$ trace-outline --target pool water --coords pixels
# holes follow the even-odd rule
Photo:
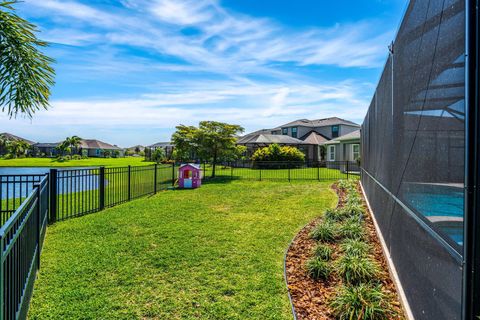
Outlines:
[[[464,204],[464,194],[462,188],[442,185],[411,184],[403,194],[407,204],[418,213],[422,215],[432,222],[444,235],[448,237],[456,243],[461,246],[463,245],[463,226]]]

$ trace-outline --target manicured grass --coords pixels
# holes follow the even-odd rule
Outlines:
[[[78,167],[101,166],[118,166],[118,167],[131,165],[134,166],[147,165],[154,164],[154,162],[146,162],[143,157],[126,157],[124,158],[91,158],[79,160],[71,160],[63,162],[59,162],[55,159],[49,158],[33,158],[11,159],[0,159],[0,167]]]
[[[290,241],[305,224],[336,203],[336,197],[327,183],[309,182],[224,181],[218,180],[206,184],[196,190],[162,192],[152,197],[144,198],[98,213],[57,223],[49,227],[42,257],[41,268],[35,287],[29,315],[29,319],[292,319],[283,276],[283,255]]]

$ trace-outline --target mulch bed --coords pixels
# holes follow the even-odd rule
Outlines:
[[[300,320],[306,319],[313,320],[334,319],[329,309],[328,303],[333,298],[336,289],[342,285],[342,281],[340,277],[332,276],[329,281],[316,281],[308,277],[307,273],[304,267],[306,261],[312,257],[312,251],[318,242],[309,238],[310,233],[321,220],[321,218],[317,218],[302,229],[297,235],[293,241],[286,255],[286,274],[288,286],[297,317]],[[388,266],[382,250],[381,245],[377,237],[374,225],[370,213],[365,216],[365,224],[368,236],[368,242],[373,248],[372,256],[381,267],[382,271],[380,275],[380,280],[386,293],[391,296],[391,303],[397,316],[391,319],[405,319],[394,284],[388,272]],[[338,207],[343,207],[346,195],[335,183],[332,187],[337,193],[339,200]],[[339,254],[334,245],[334,253],[332,257],[335,261]],[[364,200],[365,213],[369,211]],[[358,193],[362,194],[359,188]]]

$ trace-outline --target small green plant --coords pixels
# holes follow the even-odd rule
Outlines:
[[[336,240],[337,236],[337,227],[334,223],[327,221],[323,221],[323,222],[317,225],[310,235],[312,239],[323,242],[333,242]]]
[[[334,209],[328,209],[325,211],[325,215],[324,215],[326,220],[329,221],[333,222],[342,221],[350,217],[351,216],[349,212],[346,210],[342,208],[338,208]]]
[[[332,266],[327,262],[323,260],[319,257],[315,257],[310,259],[306,262],[306,269],[308,274],[312,279],[316,280],[320,280],[320,279],[324,280],[328,279],[330,275],[332,272]]]
[[[339,180],[338,185],[339,188],[347,191],[348,190],[355,189],[356,187],[356,182],[352,180]]]
[[[367,255],[371,248],[368,244],[362,241],[354,239],[346,239],[340,244],[340,248],[343,253],[347,256],[354,256],[361,257]]]
[[[331,247],[329,245],[325,244],[317,244],[317,245],[314,250],[314,256],[319,258],[323,260],[324,261],[328,261],[331,259],[332,251],[333,251]]]
[[[353,216],[360,216],[364,214],[364,210],[361,204],[348,204],[344,207],[344,211],[346,211],[352,215]]]
[[[377,264],[371,259],[367,257],[361,256],[345,255],[337,261],[336,268],[338,273],[344,280],[346,282],[350,284],[356,284],[370,282],[376,278],[380,270]]]
[[[344,286],[339,289],[330,304],[336,319],[343,320],[361,319],[376,320],[385,320],[391,318],[392,313],[388,311],[392,309],[386,296],[379,285],[373,287],[365,284],[362,284],[358,286]]]
[[[346,239],[346,238],[351,239],[363,239],[365,236],[365,231],[361,221],[357,218],[353,217],[344,221],[341,225],[339,229],[339,234],[341,238]]]

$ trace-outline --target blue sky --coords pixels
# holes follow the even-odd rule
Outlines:
[[[33,119],[10,119],[0,114],[0,132],[7,131],[35,141],[50,142],[62,140],[67,136],[78,135],[84,138],[95,138],[123,146],[167,141],[177,124],[196,125],[201,120],[215,120],[243,125],[247,131],[271,127],[300,118],[312,119],[338,116],[360,123],[365,114],[387,55],[387,46],[392,41],[406,5],[406,0],[360,0],[338,1],[316,0],[81,0],[26,0],[18,6],[18,14],[39,25],[41,38],[52,43],[45,53],[55,58],[57,76],[49,110],[37,113]]]

